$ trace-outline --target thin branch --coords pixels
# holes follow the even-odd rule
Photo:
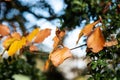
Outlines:
[[[88,44],[82,44],[82,45],[72,48],[69,50],[73,50],[84,46]]]

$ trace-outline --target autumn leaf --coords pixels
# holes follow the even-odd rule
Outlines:
[[[20,40],[21,38],[21,37],[20,33],[16,32],[14,32],[10,35],[14,38]]]
[[[53,52],[51,54],[50,52],[49,58],[52,62],[55,67],[56,65],[56,67],[60,65],[65,59],[72,57],[72,55],[70,51],[71,50],[66,47],[62,48],[59,48]]]
[[[54,43],[53,46],[54,50],[60,43],[61,45],[61,42],[63,38],[65,35],[65,31],[64,30],[62,31],[57,28],[56,31],[56,35],[53,39]]]
[[[5,36],[9,34],[10,33],[10,29],[6,26],[2,24],[0,24],[0,34],[1,36]]]
[[[47,29],[49,28],[42,30],[38,31],[40,32],[36,35],[36,37],[34,41],[36,43],[42,43],[40,42],[44,41],[44,39],[48,37],[51,33],[51,29]]]
[[[48,59],[45,63],[44,67],[44,71],[48,71],[50,66],[50,62],[52,62]]]
[[[88,36],[91,32],[94,26],[101,21],[100,19],[90,24],[88,24],[83,28],[79,34],[78,39],[76,43],[77,45],[80,39],[83,35],[86,36]]]
[[[110,47],[118,44],[118,42],[115,38],[115,40],[105,42],[104,47]]]
[[[3,41],[3,46],[6,50],[16,39],[9,36]]]
[[[11,56],[13,56],[19,49],[21,45],[20,46],[20,41],[18,40],[16,41],[14,41],[11,45],[8,51],[8,55]]]
[[[33,45],[32,44],[29,48],[31,52],[36,51],[38,51],[39,50],[37,46]]]
[[[19,50],[24,46],[26,45],[26,38],[24,37],[23,36],[21,40],[15,40],[10,46],[8,51],[8,55],[11,56],[12,56]]]
[[[105,40],[101,30],[100,27],[96,27],[98,28],[94,28],[96,29],[88,36],[87,41],[87,46],[90,50],[91,49],[92,52],[97,53],[103,49],[105,42]]]
[[[28,42],[31,42],[33,39],[38,33],[40,29],[38,28],[34,29],[30,34],[28,34],[27,38],[26,36]]]
[[[110,5],[113,3],[109,2],[107,3],[106,4],[106,5],[103,10],[103,11],[101,12],[105,14],[108,10],[110,6]]]
[[[21,47],[26,46],[27,42],[27,39],[24,37],[22,37],[19,44],[19,48],[23,48]]]

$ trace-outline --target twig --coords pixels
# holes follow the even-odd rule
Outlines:
[[[71,50],[78,49],[76,48],[82,47],[88,44],[82,44],[82,45],[69,49]]]

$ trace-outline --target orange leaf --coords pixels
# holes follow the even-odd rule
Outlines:
[[[60,43],[65,35],[65,31],[60,31],[57,27],[56,31],[56,35],[53,39],[54,42],[53,47],[54,48],[55,48],[60,44],[62,43]]]
[[[103,49],[105,42],[105,40],[101,30],[100,27],[96,27],[98,28],[94,28],[96,29],[88,36],[87,41],[87,47],[91,49],[92,52],[96,53]]]
[[[49,28],[42,30],[40,30],[36,37],[34,41],[36,43],[42,43],[40,42],[44,41],[44,39],[48,37],[51,33],[51,29],[47,29]]]
[[[36,51],[38,51],[39,50],[37,46],[33,45],[32,44],[29,48],[31,52]]]
[[[93,28],[96,24],[100,22],[100,20],[98,20],[90,24],[88,24],[83,28],[79,34],[78,39],[76,43],[77,44],[80,39],[83,35],[86,36],[88,36],[91,32]]]
[[[118,43],[118,41],[116,40],[111,40],[113,41],[105,42],[104,46],[107,47],[114,46],[112,45],[117,45]]]
[[[10,35],[14,38],[20,40],[21,36],[20,33],[16,32],[14,32]]]
[[[50,60],[48,59],[45,63],[44,67],[44,71],[48,71],[50,66]]]
[[[57,67],[58,66],[66,59],[70,57],[72,57],[72,55],[70,51],[71,50],[66,47],[63,48],[59,48],[53,52],[49,55],[49,59],[52,61],[53,65]]]
[[[9,34],[10,32],[10,30],[7,26],[0,24],[0,35],[5,36]]]

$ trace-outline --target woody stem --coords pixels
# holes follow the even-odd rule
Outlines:
[[[88,44],[82,44],[82,45],[72,48],[69,50],[73,50],[84,46]]]

